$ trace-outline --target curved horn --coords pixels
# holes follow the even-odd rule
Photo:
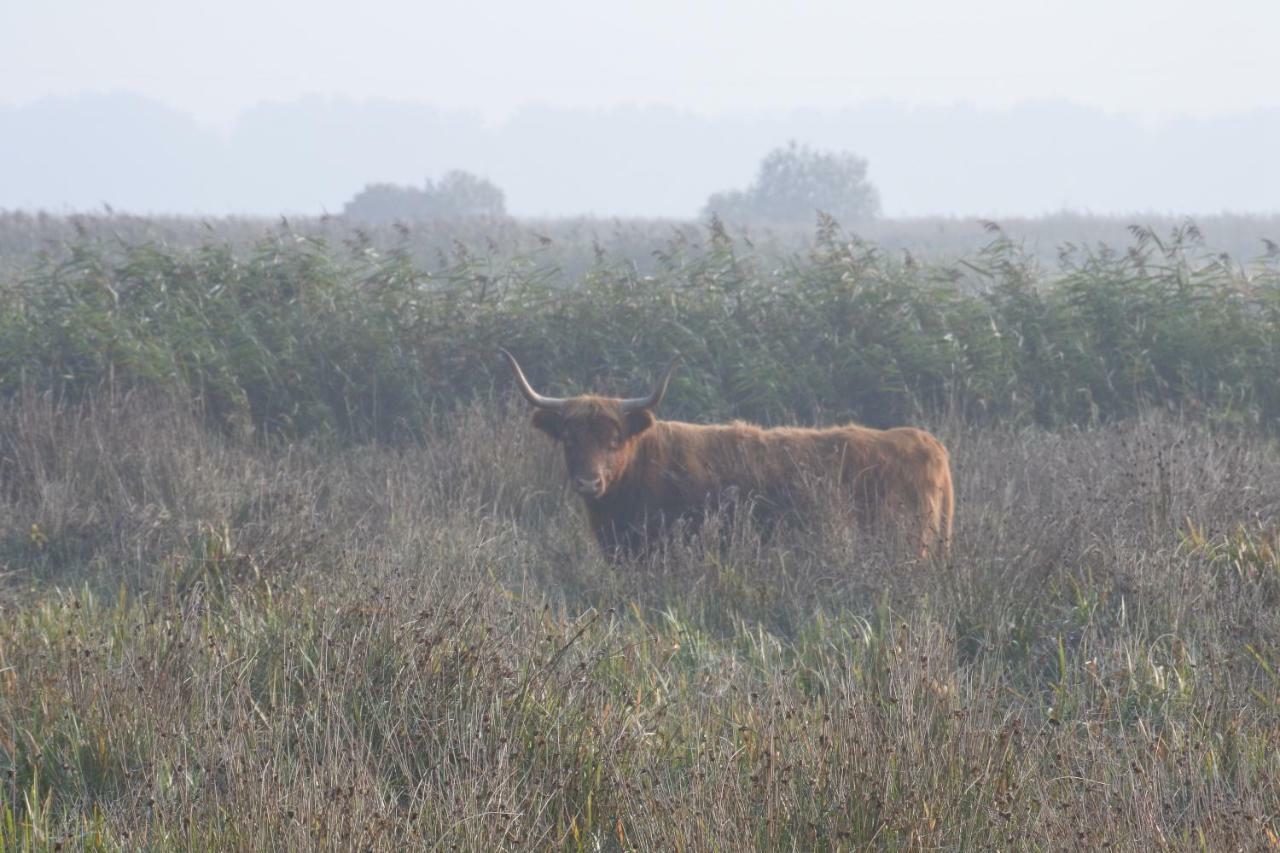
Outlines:
[[[676,366],[681,359],[678,354],[672,361],[651,395],[647,397],[625,399],[620,402],[621,410],[626,413],[643,409],[652,409],[657,407],[661,402],[667,390],[669,382]]]
[[[504,348],[499,348],[499,352],[507,359],[514,373],[518,387],[524,397],[534,406],[540,408],[557,410],[563,408],[566,402],[563,398],[546,397],[533,390],[514,356]]]

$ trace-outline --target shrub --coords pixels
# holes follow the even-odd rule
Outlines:
[[[427,180],[423,189],[387,184],[373,184],[368,186],[344,206],[344,215],[352,219],[373,223],[385,223],[437,218],[449,219],[466,217],[505,216],[505,197],[503,191],[488,180],[460,170],[454,170],[445,174],[438,183]]]
[[[819,211],[851,225],[874,218],[880,214],[879,192],[867,179],[867,160],[846,152],[820,151],[791,142],[785,147],[774,149],[762,161],[756,179],[746,190],[721,192],[711,196],[704,211],[705,216],[717,215],[733,222],[796,223],[811,223]]]

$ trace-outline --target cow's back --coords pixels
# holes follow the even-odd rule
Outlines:
[[[735,500],[752,499],[765,509],[805,515],[817,509],[813,501],[836,500],[850,503],[860,519],[869,521],[884,518],[886,510],[905,516],[911,526],[923,525],[930,529],[922,535],[945,542],[950,537],[951,485],[948,454],[942,444],[928,432],[912,427],[878,430],[851,424],[824,428],[787,427],[765,428],[739,421],[723,424],[704,425],[659,420],[641,439],[629,471],[612,498],[596,506],[592,513],[595,524],[617,527],[651,523],[657,515],[666,519],[694,515],[732,495]]]

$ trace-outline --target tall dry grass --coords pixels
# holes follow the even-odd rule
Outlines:
[[[676,546],[650,563],[614,569],[599,558],[562,478],[558,456],[527,424],[524,408],[484,398],[440,418],[422,440],[393,447],[238,440],[208,431],[185,399],[135,393],[73,405],[30,394],[0,404],[0,848],[463,849],[1170,848],[1263,849],[1280,843],[1280,456],[1273,440],[1149,415],[1104,428],[1059,433],[942,423],[960,490],[956,555],[945,565],[905,563],[843,529],[818,526],[762,542],[747,528]]]

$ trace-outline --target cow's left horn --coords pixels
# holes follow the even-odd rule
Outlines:
[[[624,413],[645,409],[654,409],[660,404],[667,390],[670,379],[680,359],[678,354],[671,362],[652,394],[645,398],[633,398],[621,400],[620,407]]]
[[[508,361],[514,373],[519,389],[524,397],[535,407],[546,409],[562,409],[567,401],[561,398],[546,397],[536,392],[529,383],[516,359],[504,348],[499,348],[500,352]]]

